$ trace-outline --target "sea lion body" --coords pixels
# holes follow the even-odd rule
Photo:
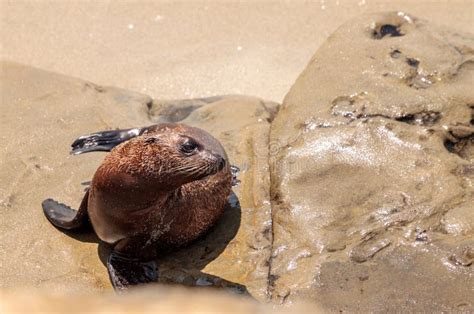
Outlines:
[[[164,173],[166,165],[160,165],[161,169],[155,169],[156,165],[146,165],[147,162],[153,163],[153,154],[170,154],[161,158],[180,158],[179,163],[186,163],[187,159],[172,155],[167,151],[155,149],[154,145],[167,145],[167,143],[146,143],[147,139],[165,134],[166,141],[178,141],[174,136],[186,135],[198,140],[201,145],[212,154],[220,156],[227,161],[227,155],[219,142],[203,130],[183,125],[160,125],[160,127],[149,131],[140,137],[134,138],[115,147],[96,171],[91,184],[88,200],[88,212],[93,227],[99,238],[108,243],[114,243],[122,239],[137,236],[150,236],[150,240],[164,246],[182,246],[195,239],[215,223],[222,213],[231,189],[231,173],[228,161],[221,170],[212,175],[186,183],[177,170],[174,174]]]
[[[73,144],[73,149],[79,148],[85,152],[97,150],[111,150],[95,173],[90,186],[77,212],[66,206],[49,199],[43,202],[43,209],[48,219],[56,226],[66,229],[74,229],[80,227],[88,216],[94,230],[100,239],[114,246],[114,250],[108,262],[109,273],[114,287],[120,289],[132,284],[156,280],[156,272],[152,260],[156,257],[157,247],[173,248],[185,245],[194,240],[212,227],[223,213],[232,185],[232,174],[231,167],[224,149],[220,143],[206,131],[181,124],[161,124],[155,126],[139,129],[122,130],[101,132],[79,138],[82,142]]]

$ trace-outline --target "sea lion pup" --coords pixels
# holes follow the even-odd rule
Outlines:
[[[155,281],[157,277],[157,268],[154,260],[157,256],[157,247],[173,248],[183,246],[194,240],[211,228],[222,214],[232,187],[233,176],[237,169],[230,166],[225,150],[217,140],[204,130],[180,124],[158,124],[150,127],[100,132],[78,138],[72,145],[72,154],[77,154],[94,151],[110,151],[95,173],[90,186],[87,190],[77,211],[48,198],[42,204],[43,210],[49,221],[58,228],[70,230],[82,228],[89,220],[95,232],[101,240],[112,245],[113,250],[106,264],[113,287],[120,290],[130,285]]]

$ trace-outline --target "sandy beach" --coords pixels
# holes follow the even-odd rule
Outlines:
[[[201,312],[224,312],[231,309],[238,313],[280,311],[307,304],[312,312],[473,312],[474,222],[474,84],[474,1],[382,1],[378,0],[258,1],[0,1],[0,141],[0,312],[92,311],[155,312],[167,307],[166,312]],[[43,200],[50,198],[69,207],[68,218],[86,195],[92,195],[96,185],[94,173],[103,160],[103,152],[72,156],[69,149],[75,138],[92,132],[140,127],[160,123],[181,123],[206,130],[221,143],[231,164],[241,168],[220,219],[189,245],[156,255],[157,274],[150,286],[124,297],[112,295],[110,255],[119,246],[95,233],[98,224],[91,218],[92,230],[85,224],[67,232],[51,225]],[[164,229],[154,224],[150,239],[158,249]],[[187,212],[185,224],[201,217],[180,203]],[[133,167],[122,172],[141,182]],[[147,135],[131,132],[139,138],[119,145],[126,145]],[[89,198],[84,198],[90,208],[97,205]],[[182,185],[171,192],[179,197]],[[231,292],[223,298],[215,292]],[[177,285],[176,295],[168,288]]]
[[[103,85],[120,87],[144,93],[156,98],[167,99],[203,97],[222,94],[246,94],[280,102],[313,54],[332,32],[349,19],[364,13],[384,11],[403,11],[440,25],[448,26],[456,30],[473,32],[474,1],[398,1],[361,0],[279,1],[36,1],[7,1],[1,0],[0,36],[2,41],[0,58],[92,81]]]

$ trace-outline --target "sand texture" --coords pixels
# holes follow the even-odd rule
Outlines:
[[[111,249],[90,232],[60,232],[44,218],[40,202],[49,197],[77,208],[87,184],[105,154],[69,155],[70,144],[78,136],[101,130],[149,125],[164,122],[180,122],[206,129],[222,142],[232,163],[240,167],[240,184],[234,188],[224,215],[210,233],[186,247],[159,258],[159,283],[193,287],[168,294],[156,287],[142,290],[119,301],[124,311],[134,311],[139,303],[151,304],[148,310],[186,311],[233,308],[236,312],[265,312],[270,311],[238,297],[288,306],[311,303],[310,310],[362,312],[411,311],[474,311],[474,206],[474,83],[474,38],[469,16],[470,2],[404,4],[424,19],[401,12],[363,14],[342,24],[336,17],[347,17],[392,6],[381,2],[355,4],[328,2],[288,4],[158,4],[139,9],[130,4],[102,2],[51,6],[2,1],[2,31],[2,58],[24,63],[0,62],[1,101],[0,198],[0,284],[4,311],[24,311],[27,307],[45,311],[65,309],[64,293],[81,293],[76,301],[86,309],[117,309],[104,263]],[[109,46],[103,37],[109,28],[117,46]],[[29,37],[34,27],[45,27],[38,40]],[[170,296],[169,303],[156,303],[153,295]],[[293,9],[278,22],[273,19],[287,7]],[[299,36],[288,36],[287,24],[301,32]],[[220,296],[203,290],[224,290],[233,296]],[[183,36],[182,31],[198,24],[203,26]],[[19,49],[21,41],[29,41],[32,49]],[[50,17],[40,26],[34,23],[40,16]],[[339,6],[340,10],[328,17],[323,13]],[[241,24],[239,30],[217,29]],[[191,310],[187,305],[194,302],[203,306]],[[263,97],[240,96],[236,92]],[[453,28],[437,25],[444,21]],[[126,11],[131,20],[123,20]]]
[[[92,81],[100,85],[115,86],[144,93],[156,99],[175,99],[205,97],[226,94],[245,94],[280,102],[316,50],[342,23],[362,14],[386,11],[403,11],[426,19],[436,25],[447,25],[458,31],[474,32],[474,0],[377,0],[251,1],[215,1],[158,1],[136,0],[66,1],[44,0],[38,1],[0,0],[0,57],[9,60]]]

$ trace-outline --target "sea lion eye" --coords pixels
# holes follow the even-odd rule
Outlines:
[[[181,145],[181,150],[184,154],[189,155],[193,154],[198,148],[198,144],[194,141],[195,140],[189,139]]]

